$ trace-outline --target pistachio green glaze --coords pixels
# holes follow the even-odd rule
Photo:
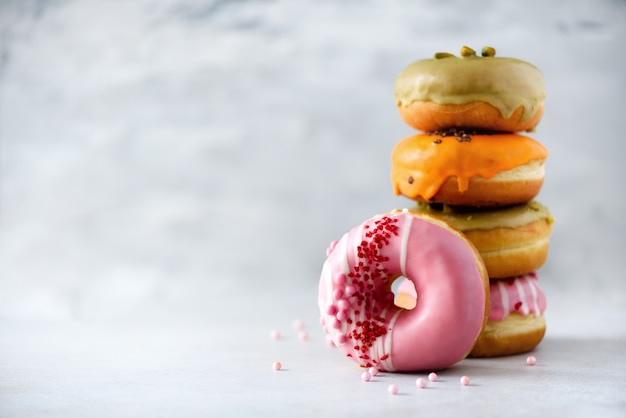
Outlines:
[[[518,205],[505,208],[486,210],[482,210],[474,208],[465,208],[453,207],[445,205],[432,205],[424,203],[418,203],[416,208],[410,209],[411,211],[433,215],[453,225],[458,229],[462,231],[475,230],[479,229],[486,230],[492,229],[497,227],[516,228],[543,219],[551,224],[554,220],[547,208],[536,201],[533,201],[526,204]]]
[[[479,101],[486,102],[498,109],[504,118],[510,118],[514,111],[521,106],[524,108],[523,121],[530,119],[536,112],[538,106],[545,98],[543,75],[538,68],[527,62],[512,58],[503,58],[492,56],[476,56],[467,49],[463,51],[469,55],[458,57],[450,54],[438,53],[435,59],[426,59],[417,61],[406,67],[396,80],[395,87],[395,98],[397,106],[406,106],[416,101],[431,101],[441,104],[452,104],[456,105]],[[484,50],[488,54],[495,54],[495,50]]]

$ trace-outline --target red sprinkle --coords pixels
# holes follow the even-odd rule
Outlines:
[[[383,216],[375,221],[373,226],[368,225],[363,239],[357,247],[356,252],[359,260],[347,275],[351,280],[351,290],[350,295],[345,294],[350,300],[350,305],[356,308],[350,317],[344,319],[350,325],[354,324],[354,328],[346,336],[354,341],[353,349],[362,360],[369,360],[366,364],[375,364],[388,358],[389,354],[385,354],[379,359],[371,359],[368,352],[374,345],[377,339],[385,335],[389,331],[385,325],[385,319],[380,315],[381,305],[387,302],[381,296],[389,278],[389,271],[382,265],[390,259],[381,254],[381,250],[388,244],[391,237],[399,235],[398,219],[390,216]]]

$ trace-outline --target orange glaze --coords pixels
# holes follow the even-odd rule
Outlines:
[[[442,185],[449,178],[456,176],[460,193],[467,190],[470,178],[478,176],[488,179],[500,172],[512,169],[535,160],[547,159],[548,152],[545,147],[533,139],[522,135],[510,133],[502,133],[482,135],[470,135],[471,140],[460,141],[454,136],[443,136],[436,134],[418,134],[405,138],[394,147],[392,154],[392,171],[391,176],[395,194],[400,195],[400,184],[402,184],[402,194],[410,198],[421,197],[427,201],[437,193]]]

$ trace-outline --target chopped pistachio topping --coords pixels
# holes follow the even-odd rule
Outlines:
[[[486,46],[482,49],[481,54],[484,57],[491,57],[495,56],[496,51],[495,50],[493,47]]]
[[[463,58],[464,57],[476,56],[476,52],[473,49],[466,46],[463,46],[461,49],[460,54]]]
[[[454,55],[446,52],[438,52],[434,54],[434,58],[436,59],[440,59],[445,58],[454,57]]]
[[[472,57],[476,56],[476,51],[469,47],[463,46],[461,49],[460,55],[463,57]],[[489,46],[485,46],[481,51],[482,57],[494,57],[496,53],[495,49]],[[434,59],[440,59],[452,57],[456,57],[452,54],[447,52],[438,52],[434,54]]]

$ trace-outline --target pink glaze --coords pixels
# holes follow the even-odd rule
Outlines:
[[[325,330],[344,354],[364,367],[376,366],[379,370],[400,371],[432,370],[448,367],[465,357],[481,330],[486,308],[486,291],[475,254],[459,236],[423,217],[415,216],[405,211],[376,216],[351,230],[333,245],[322,271],[319,287],[319,305]],[[410,311],[394,306],[390,283],[401,275],[411,280],[419,297],[417,306]],[[338,288],[344,294],[340,302],[332,298]],[[338,312],[346,312],[346,315],[337,316]],[[340,345],[339,341],[344,339],[347,343]]]
[[[546,308],[546,300],[545,295],[538,283],[538,275],[534,272],[520,276],[503,280],[490,280],[490,310],[488,319],[491,321],[497,321],[505,319],[509,314],[514,312],[526,316],[532,313],[536,316],[542,315]]]

